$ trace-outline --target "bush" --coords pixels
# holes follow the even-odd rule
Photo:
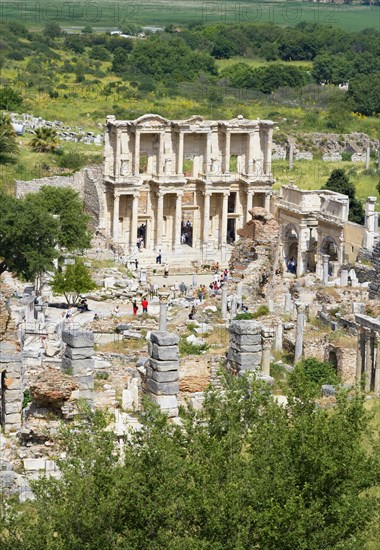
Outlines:
[[[336,385],[339,381],[336,372],[330,363],[324,362],[314,358],[309,358],[297,364],[293,372],[289,376],[289,384],[296,395],[302,393],[306,386],[312,396],[317,397],[321,395],[321,386],[324,384],[329,384]]]
[[[189,342],[187,342],[186,338],[184,338],[180,340],[179,345],[179,352],[181,357],[187,356],[190,355],[200,355],[204,352],[208,350],[210,346],[206,343],[199,346]]]
[[[254,319],[253,314],[248,312],[244,312],[246,313],[240,313],[235,316],[234,320],[250,320]]]
[[[266,315],[270,313],[269,308],[265,305],[260,305],[257,310],[252,314],[252,318],[255,319]]]
[[[83,154],[73,150],[67,152],[62,154],[59,159],[58,162],[59,167],[64,168],[70,169],[76,171],[77,171],[84,167],[87,161],[87,157]]]

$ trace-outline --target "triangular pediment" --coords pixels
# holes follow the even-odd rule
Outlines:
[[[134,121],[133,122],[134,125],[139,126],[147,127],[151,126],[155,127],[169,124],[169,121],[163,117],[157,114],[147,114],[140,117]]]

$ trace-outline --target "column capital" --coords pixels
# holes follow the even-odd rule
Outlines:
[[[230,191],[224,191],[223,194],[224,199],[229,197],[230,195]]]
[[[298,301],[296,301],[295,304],[297,312],[297,314],[300,313],[305,313],[305,306],[302,302]]]
[[[177,191],[176,193],[177,197],[177,200],[180,196],[182,198],[184,193],[181,189],[181,191]]]
[[[212,191],[208,190],[205,191],[204,192],[203,190],[202,195],[206,197],[207,196],[211,197],[210,196],[212,195]]]
[[[114,199],[119,199],[122,193],[120,192],[114,191]]]
[[[132,195],[134,199],[137,198],[139,198],[140,194],[139,192],[133,192]]]
[[[161,191],[156,191],[155,193],[158,198],[163,197],[165,195],[164,191],[163,191],[159,190]]]

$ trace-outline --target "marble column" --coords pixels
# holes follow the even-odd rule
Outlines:
[[[246,215],[245,222],[247,223],[251,219],[250,217],[249,210],[251,210],[253,206],[253,203],[254,191],[249,190],[247,191],[246,200]]]
[[[220,239],[220,245],[222,246],[226,244],[227,242],[227,230],[228,208],[228,198],[230,193],[228,192],[224,192],[223,195],[222,216],[221,222]]]
[[[283,348],[283,324],[281,320],[279,320],[276,325],[275,329],[274,342],[274,351],[279,352],[281,352]]]
[[[221,311],[222,317],[225,321],[227,318],[227,307],[228,289],[225,283],[222,288],[221,299]]]
[[[181,191],[182,192],[177,192],[176,202],[175,221],[175,226],[173,246],[173,250],[174,250],[178,249],[181,244],[181,232],[182,210],[182,202],[183,192]]]
[[[284,310],[285,314],[291,314],[293,311],[292,297],[290,293],[288,292],[286,292],[284,298],[285,298],[284,303]]]
[[[139,176],[140,160],[140,134],[136,129],[135,137],[134,158],[134,168],[133,172],[135,176]]]
[[[376,353],[375,373],[374,382],[374,392],[377,396],[378,395],[380,394],[380,333],[376,333],[377,346]]]
[[[237,313],[237,297],[235,293],[232,298],[231,305],[231,312],[230,310],[231,316],[231,320],[232,318],[233,320]]]
[[[371,389],[372,372],[374,353],[374,334],[370,330],[366,330],[365,333],[366,342],[365,347],[365,391],[370,393]]]
[[[121,131],[119,128],[116,132],[116,147],[115,162],[114,173],[116,178],[120,177],[121,159]]]
[[[297,317],[296,328],[296,335],[295,348],[294,363],[295,365],[301,361],[303,353],[303,339],[305,319],[305,306],[300,302],[296,302]]]
[[[326,286],[328,283],[328,278],[329,276],[328,272],[329,266],[329,259],[330,259],[329,255],[323,254],[322,255],[322,284]]]
[[[157,160],[157,171],[158,175],[162,175],[163,174],[164,160],[164,146],[165,134],[162,132],[160,132],[159,137],[159,146]]]
[[[167,321],[167,314],[168,300],[169,294],[167,293],[159,293],[159,326],[158,331],[162,332],[166,331]]]
[[[225,137],[225,156],[224,169],[224,173],[229,175],[230,173],[230,143],[231,135],[229,131],[227,131]]]
[[[265,198],[264,207],[267,212],[270,212],[270,201],[271,197],[270,193],[266,193],[265,196]]]
[[[114,195],[113,220],[113,239],[114,243],[118,243],[119,239],[119,213],[120,195],[116,193]]]
[[[137,232],[138,220],[139,198],[139,193],[133,193],[132,198],[132,214],[131,221],[130,242],[130,246],[131,250],[133,249],[137,240]]]
[[[184,146],[184,133],[180,131],[179,133],[178,142],[178,147],[177,168],[177,172],[179,175],[183,175],[183,166]]]
[[[263,373],[269,376],[270,374],[270,369],[271,349],[273,341],[274,331],[270,328],[266,328],[261,331],[262,341],[262,356],[261,369]]]
[[[238,306],[241,308],[241,306],[243,302],[243,283],[241,282],[240,281],[237,285],[236,290]]]
[[[248,161],[247,172],[250,176],[254,175],[254,133],[250,132],[248,136]]]
[[[356,370],[356,383],[360,385],[363,370],[363,366],[365,354],[364,339],[364,329],[359,326],[357,330],[357,347]]]
[[[206,246],[208,242],[209,238],[210,228],[210,209],[211,191],[205,191],[203,194],[204,198],[203,215],[204,215],[203,224],[203,245]]]
[[[157,195],[157,206],[155,224],[156,222],[156,246],[158,250],[162,247],[163,227],[163,211],[164,199],[164,195],[162,192],[158,192]]]
[[[205,171],[204,169],[205,174],[209,174],[211,170],[211,151],[212,135],[209,131],[206,135],[206,142],[205,163]]]

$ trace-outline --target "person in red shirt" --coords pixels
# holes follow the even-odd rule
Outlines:
[[[143,309],[143,313],[148,313],[148,302],[146,298],[144,298],[141,303]]]

